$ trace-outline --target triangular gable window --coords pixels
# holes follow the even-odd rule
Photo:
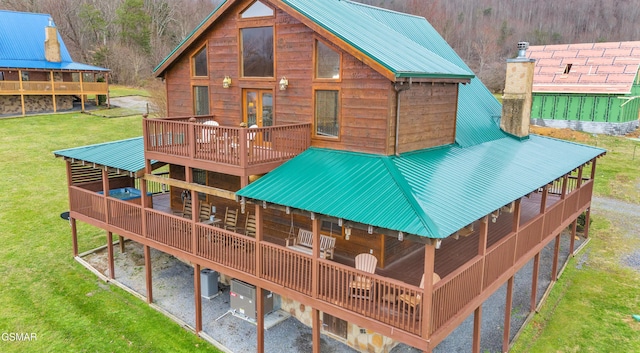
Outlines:
[[[268,17],[274,15],[273,9],[267,6],[260,1],[256,1],[244,11],[242,12],[241,17],[242,18]]]

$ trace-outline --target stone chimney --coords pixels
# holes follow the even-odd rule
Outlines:
[[[49,22],[45,29],[45,40],[44,44],[45,54],[45,59],[50,62],[61,62],[61,55],[60,44],[58,40],[58,36],[57,29],[54,24],[52,18],[49,18]]]
[[[529,135],[529,130],[532,101],[532,90],[535,60],[526,58],[526,50],[529,46],[529,42],[518,42],[518,57],[507,60],[506,80],[503,98],[503,105],[500,126],[502,130],[510,134],[521,138]]]

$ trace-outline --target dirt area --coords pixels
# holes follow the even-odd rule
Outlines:
[[[531,126],[531,132],[535,134],[561,139],[585,143],[591,140],[592,135],[589,133],[578,131],[572,130],[567,128],[563,129],[551,128],[549,127]]]

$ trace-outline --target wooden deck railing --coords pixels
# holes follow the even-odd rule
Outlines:
[[[277,286],[290,289],[307,296],[389,325],[403,331],[420,336],[424,322],[420,306],[416,311],[398,298],[402,294],[424,298],[424,289],[390,278],[362,272],[350,267],[325,259],[317,259],[318,266],[317,293],[313,293],[313,257],[291,250],[279,245],[265,242],[258,244],[253,238],[200,223],[193,224],[190,220],[145,208],[146,236],[155,242],[176,249],[175,256],[187,253],[247,274],[265,279]],[[594,183],[590,179],[565,198],[546,209],[545,213],[537,216],[490,247],[484,257],[478,255],[434,285],[432,296],[431,335],[459,315],[474,310],[470,306],[474,299],[495,287],[497,281],[511,270],[517,271],[526,262],[575,218],[576,213],[588,207]],[[124,236],[142,239],[142,206],[108,197],[105,203],[105,196],[77,187],[69,187],[71,211],[100,222],[106,222],[117,231],[121,230]],[[372,283],[369,293],[355,292],[349,285],[357,276]],[[262,259],[259,274],[256,265],[257,257]]]
[[[207,120],[213,120],[213,116],[208,117],[193,117],[196,121],[189,121],[190,117],[182,117],[170,119],[144,119],[145,135],[145,151],[161,153],[173,156],[187,157],[198,160],[227,164],[242,167],[247,167],[272,162],[282,161],[292,158],[306,150],[310,145],[310,124],[302,124],[252,128],[229,127],[208,125],[204,124]]]
[[[108,94],[108,83],[104,82],[64,82],[56,81],[52,83],[51,81],[22,81],[22,89],[20,89],[20,81],[0,81],[0,95],[19,95],[23,94],[28,95],[50,95],[54,94],[59,95],[101,94]]]

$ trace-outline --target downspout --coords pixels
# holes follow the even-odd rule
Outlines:
[[[405,91],[410,89],[412,85],[412,79],[410,76],[409,83],[406,87],[403,83],[394,82],[394,88],[397,93],[396,98],[397,102],[396,106],[397,110],[396,112],[395,133],[395,154],[398,158],[400,154],[399,151],[399,136],[400,114],[400,92]]]

